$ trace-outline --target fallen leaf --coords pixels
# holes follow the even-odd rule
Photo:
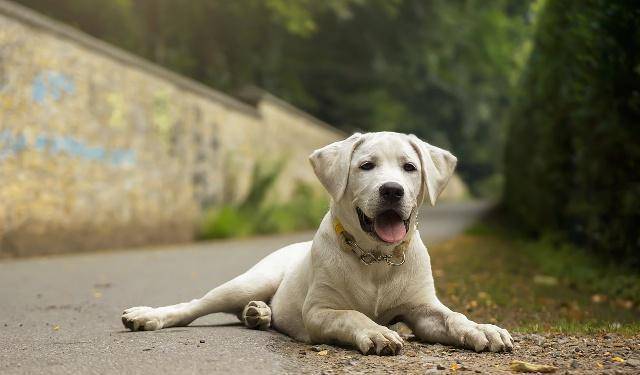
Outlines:
[[[627,310],[633,308],[633,301],[629,300],[617,299],[616,301],[616,305],[619,307]]]
[[[60,326],[59,325],[55,325],[52,327],[54,331],[58,331],[60,328]]]
[[[556,286],[558,283],[558,279],[552,276],[542,275],[535,275],[532,281],[536,284],[548,286]]]
[[[612,361],[622,363],[626,361],[622,358],[617,356],[613,356],[615,357],[612,357]]]
[[[328,354],[328,350],[323,350],[319,352],[317,352],[318,357],[319,356],[326,356]]]
[[[450,367],[450,368],[452,371],[456,371],[462,367],[457,363],[453,363]]]
[[[93,292],[94,298],[99,299],[102,297],[102,293],[99,291],[94,290]]]
[[[596,366],[601,369],[605,367],[604,366],[602,363],[598,362],[597,361]]]
[[[557,367],[547,365],[543,365],[535,364],[517,360],[513,360],[510,365],[511,370],[517,372],[533,372],[548,373],[552,373],[556,371]]]

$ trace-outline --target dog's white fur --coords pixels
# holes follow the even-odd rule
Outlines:
[[[477,350],[505,351],[513,348],[512,338],[506,330],[490,324],[478,324],[444,306],[436,296],[428,252],[415,227],[418,208],[425,198],[433,205],[455,169],[456,158],[450,153],[420,140],[416,136],[386,132],[358,134],[315,151],[310,157],[314,171],[332,198],[331,208],[322,221],[313,241],[290,245],[272,253],[243,274],[209,292],[202,298],[166,307],[136,307],[126,310],[122,318],[125,325],[133,330],[155,330],[168,327],[187,325],[197,318],[211,313],[222,312],[238,314],[249,326],[267,327],[270,323],[275,329],[303,342],[334,343],[356,347],[363,353],[396,354],[402,349],[403,339],[384,325],[399,320],[408,324],[418,338],[426,342],[447,344]],[[391,266],[383,262],[366,265],[352,252],[344,250],[339,236],[334,229],[334,219],[338,220],[361,248],[390,254],[398,244],[387,244],[362,230],[355,210],[358,206],[368,217],[374,217],[380,204],[379,185],[389,181],[401,184],[405,193],[395,209],[404,219],[409,218],[409,230],[406,236],[406,262],[401,266]],[[370,170],[359,169],[364,161],[375,162],[375,168]],[[407,163],[415,164],[417,171],[405,171],[402,166]]]

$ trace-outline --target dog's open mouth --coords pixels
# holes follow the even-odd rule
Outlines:
[[[395,243],[403,240],[408,232],[410,218],[405,220],[393,209],[386,210],[376,215],[373,219],[366,216],[362,210],[357,207],[356,208],[362,230],[370,234],[375,236],[381,240],[388,243]]]

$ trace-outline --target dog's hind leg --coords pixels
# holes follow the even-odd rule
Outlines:
[[[140,330],[155,330],[170,327],[187,325],[199,317],[213,313],[220,312],[235,314],[241,317],[244,309],[251,301],[269,301],[276,291],[283,277],[285,270],[290,262],[301,254],[300,243],[279,250],[269,255],[245,273],[213,289],[201,298],[179,304],[155,308],[149,307],[133,307],[125,310],[122,316],[122,321],[125,326],[133,331]],[[257,319],[255,323],[257,327],[264,324],[264,319]],[[256,312],[259,317],[264,312],[260,310]],[[252,308],[250,315],[255,314]],[[245,317],[243,321],[248,322]],[[253,321],[253,316],[249,320]]]

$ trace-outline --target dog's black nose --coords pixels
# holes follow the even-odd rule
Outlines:
[[[379,192],[384,201],[391,203],[394,203],[398,201],[402,198],[404,194],[404,190],[402,186],[398,183],[394,182],[387,182],[380,186]]]

